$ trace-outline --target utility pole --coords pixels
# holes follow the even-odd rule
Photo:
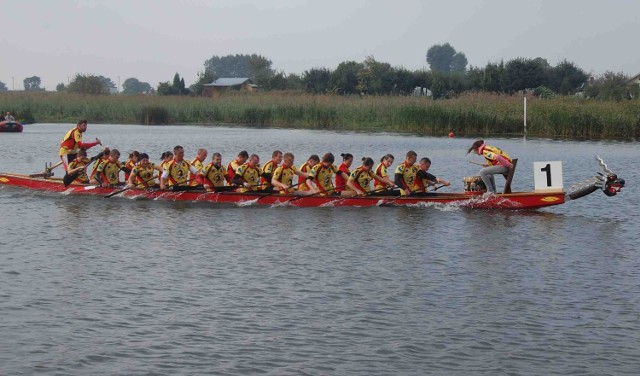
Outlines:
[[[14,78],[14,76],[12,76],[12,91],[15,91]]]

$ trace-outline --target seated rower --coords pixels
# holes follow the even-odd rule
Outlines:
[[[315,191],[307,190],[294,190],[294,185],[292,185],[294,175],[299,176],[299,181],[304,182],[308,176],[308,174],[297,169],[297,168],[294,164],[294,155],[288,152],[284,154],[283,163],[274,171],[271,183],[275,188],[279,190],[280,194],[294,194],[300,196],[312,195]]]
[[[283,157],[283,153],[279,150],[275,150],[272,154],[272,159],[265,163],[264,164],[261,169],[260,174],[261,175],[260,180],[261,190],[267,192],[273,191],[273,186],[271,182],[272,181],[273,173],[278,167],[282,163]]]
[[[249,158],[249,154],[246,150],[242,150],[244,151],[239,152],[236,158],[229,163],[226,170],[227,174],[225,178],[226,178],[228,184],[233,185],[233,182],[235,173],[239,167],[246,163],[247,159]]]
[[[174,156],[172,160],[164,165],[160,181],[160,189],[163,189],[177,187],[187,187],[190,181],[189,178],[190,174],[195,178],[198,172],[194,166],[188,161],[184,159],[184,148],[178,144],[174,149],[173,154]]]
[[[162,173],[162,169],[149,161],[149,156],[145,152],[138,155],[138,163],[133,168],[129,178],[127,187],[148,188],[156,186],[156,181],[155,170],[160,174]]]
[[[195,167],[198,172],[202,171],[204,167],[204,163],[208,155],[208,151],[203,148],[201,148],[197,150],[197,152],[196,156],[191,162],[191,164]],[[190,180],[190,185],[193,186],[201,185],[197,180],[192,177]]]
[[[110,151],[109,147],[105,147],[103,151],[102,152],[102,157],[98,159],[95,160],[92,166],[91,172],[89,176],[89,178],[90,182],[95,181],[94,177],[96,176],[98,168],[102,163],[106,163],[109,159]]]
[[[207,191],[215,190],[219,190],[225,186],[225,178],[226,172],[225,168],[222,164],[222,158],[221,154],[216,152],[212,156],[211,162],[204,167],[201,172],[201,183]]]
[[[382,183],[385,181],[373,173],[372,170],[374,163],[373,159],[368,157],[362,158],[362,165],[352,171],[347,181],[347,184],[350,190],[346,190],[340,193],[345,196],[363,195],[371,193],[370,183],[372,179]]]
[[[319,156],[313,153],[304,164],[300,166],[299,171],[308,174],[310,173],[311,168],[320,162]],[[312,190],[307,183],[307,179],[302,179],[298,178],[298,186],[297,191],[302,191],[304,192],[311,191],[316,194],[315,190]]]
[[[236,190],[237,192],[258,191],[260,187],[259,181],[260,173],[259,156],[256,154],[252,154],[246,163],[238,167],[234,175],[233,184],[241,187]]]
[[[387,188],[393,188],[396,184],[389,178],[389,174],[387,174],[387,170],[393,163],[394,158],[392,154],[388,154],[381,158],[380,157],[380,162],[373,171],[374,175],[380,178],[380,180],[376,180],[374,187],[376,191],[376,194],[381,193],[386,193],[383,191]]]
[[[129,155],[128,159],[125,163],[124,165],[125,171],[125,181],[129,182],[129,179],[131,172],[138,162],[140,153],[139,152],[134,150]]]
[[[95,174],[90,182],[92,184],[99,185],[103,187],[114,187],[120,185],[120,178],[119,180],[120,171],[123,167],[123,164],[119,161],[120,153],[116,148],[110,151],[108,159],[100,163],[98,166]]]
[[[349,176],[343,172],[338,170],[338,169],[334,164],[335,158],[332,153],[327,153],[322,157],[322,161],[314,166],[309,173],[307,179],[307,183],[310,187],[314,187],[310,183],[314,185],[317,192],[325,195],[336,194],[336,189],[333,183],[333,174],[340,174],[346,183],[349,177]]]
[[[70,162],[68,167],[69,169],[68,175],[73,175],[77,170],[78,174],[77,177],[73,181],[73,183],[80,184],[89,184],[89,177],[87,176],[86,169],[89,162],[90,161],[87,157],[87,153],[85,149],[79,149],[76,155],[76,159]]]
[[[160,167],[163,172],[164,170],[166,165],[168,165],[173,159],[173,153],[170,151],[165,151],[167,152],[163,152],[160,159],[161,159],[159,166]]]
[[[429,158],[423,157],[418,164],[419,168],[414,179],[414,185],[413,194],[416,195],[426,194],[427,192],[428,186],[434,186],[437,184],[441,184],[444,186],[449,186],[451,182],[439,178],[427,172],[431,166],[431,162]]]
[[[338,168],[339,171],[343,173],[348,178],[343,178],[343,174],[336,174],[335,181],[336,188],[335,189],[336,192],[340,193],[348,189],[347,181],[350,174],[350,168],[353,162],[353,155],[349,153],[342,153],[343,161]]]
[[[415,184],[415,179],[417,172],[418,168],[415,164],[417,157],[417,153],[412,150],[407,152],[405,161],[403,163],[396,167],[395,174],[395,180],[394,178],[395,185],[399,187],[403,196],[410,195],[413,191]]]

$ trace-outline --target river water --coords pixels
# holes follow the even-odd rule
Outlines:
[[[510,139],[490,139],[488,143],[502,148],[519,159],[513,190],[533,189],[533,161],[563,161],[565,187],[593,176],[597,169],[593,156],[599,153],[629,186],[615,198],[598,192],[577,201],[537,211],[510,212],[467,210],[449,206],[348,208],[243,207],[45,194],[0,186],[0,318],[0,375],[198,375],[636,375],[640,367],[640,256],[638,252],[640,199],[637,142],[592,142]],[[258,153],[266,162],[275,148],[296,153],[298,166],[310,153],[345,152],[377,159],[388,152],[397,156],[392,170],[410,149],[433,160],[432,173],[454,182],[449,191],[462,191],[462,178],[477,174],[479,157],[465,154],[473,139],[231,127],[90,125],[84,140],[96,137],[124,152],[135,149],[149,153],[154,160],[178,143],[185,147],[187,157],[192,159],[198,146],[222,153],[225,165],[240,149]],[[0,134],[0,171],[26,173],[42,171],[45,161],[57,161],[57,146],[70,124],[28,124],[22,134]]]

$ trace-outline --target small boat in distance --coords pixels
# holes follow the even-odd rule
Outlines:
[[[20,122],[12,120],[10,121],[0,121],[0,132],[22,132],[23,130],[23,126]]]

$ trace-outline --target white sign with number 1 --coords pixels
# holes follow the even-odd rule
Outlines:
[[[534,162],[534,176],[535,190],[563,190],[563,184],[562,161],[551,161],[549,162]]]

